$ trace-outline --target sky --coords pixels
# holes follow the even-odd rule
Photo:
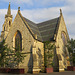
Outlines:
[[[21,13],[23,16],[36,23],[37,23],[49,20],[60,16],[60,9],[61,7],[62,11],[65,22],[68,32],[70,38],[74,38],[75,40],[75,0],[0,0],[0,33],[1,35],[2,27],[2,26],[5,20],[5,14],[7,14],[7,11],[9,3],[10,1],[11,7],[11,13],[13,16],[13,22],[14,20],[14,19],[17,13],[18,9],[18,7],[20,7]]]

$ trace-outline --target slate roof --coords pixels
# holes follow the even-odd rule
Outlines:
[[[43,42],[47,41],[51,41],[54,40],[54,34],[55,34],[58,23],[59,18],[55,18],[55,19],[50,20],[37,24],[38,27],[42,37]]]
[[[34,34],[37,34],[37,38],[39,41],[43,41],[42,38],[42,37],[39,30],[37,25],[33,22],[24,17],[25,20],[28,24]]]
[[[57,29],[58,27],[59,17],[54,19],[50,20],[40,23],[37,24],[29,20],[24,17],[25,20],[28,24],[30,28],[34,34],[37,34],[37,40],[44,42],[47,41],[53,41],[54,39],[54,34],[57,32],[55,31],[59,29]]]

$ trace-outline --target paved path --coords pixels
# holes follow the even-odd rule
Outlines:
[[[0,73],[0,75],[75,75],[75,71],[67,71],[65,72],[58,72],[48,73],[50,74],[45,73],[33,74],[6,74]]]

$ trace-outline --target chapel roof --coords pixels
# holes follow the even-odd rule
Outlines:
[[[37,34],[37,40],[44,42],[47,41],[53,41],[54,39],[54,34],[57,32],[55,31],[59,29],[57,29],[59,24],[58,25],[59,21],[59,17],[46,21],[42,22],[37,24],[31,21],[24,17],[23,17],[28,24],[30,28],[34,34]]]

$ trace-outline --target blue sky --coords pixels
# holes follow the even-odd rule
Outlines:
[[[22,9],[31,9],[44,8],[56,7],[60,7],[66,4],[65,0],[59,0],[61,1],[57,0],[56,1],[52,0],[54,1],[48,0],[0,0],[0,9],[4,9],[8,7],[5,6],[8,6],[9,2],[11,2],[11,5],[12,9],[17,9],[18,6],[23,7],[20,9],[24,10]],[[22,3],[22,1],[23,1],[23,2]],[[30,2],[29,3],[29,1],[30,1]]]
[[[1,33],[3,22],[4,24],[4,19],[6,12],[7,14],[7,9],[10,1],[11,5],[11,12],[13,16],[13,21],[15,17],[17,12],[18,7],[20,6],[22,15],[27,18],[31,20],[36,23],[44,21],[58,17],[60,14],[59,8],[60,9],[61,7],[63,14],[64,18],[67,28],[70,38],[74,38],[75,40],[75,20],[74,22],[75,16],[75,8],[74,10],[75,5],[75,1],[73,0],[0,0],[0,31]]]

